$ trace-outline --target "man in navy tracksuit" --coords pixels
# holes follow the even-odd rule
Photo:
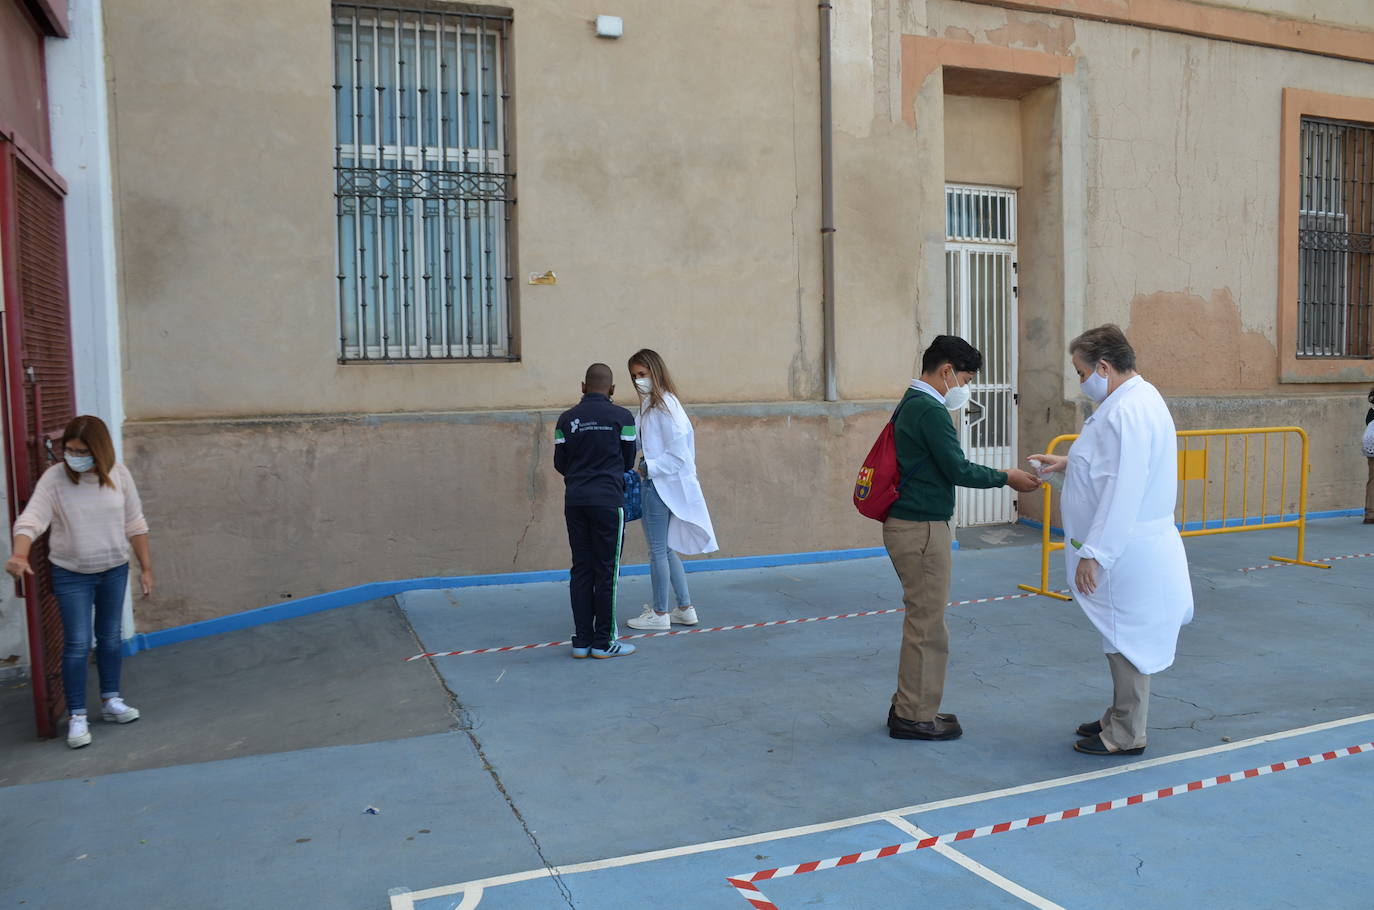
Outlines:
[[[582,387],[582,402],[558,417],[554,442],[554,466],[565,479],[565,515],[572,557],[570,595],[575,627],[572,644],[573,658],[607,658],[632,654],[636,647],[616,640],[616,590],[623,533],[624,473],[633,469],[636,451],[636,427],[631,412],[610,402],[614,389],[610,367],[597,362],[588,368]]]

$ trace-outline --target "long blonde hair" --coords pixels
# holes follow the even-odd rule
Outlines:
[[[651,384],[650,390],[647,394],[647,411],[656,408],[667,409],[664,397],[665,393],[678,397],[678,393],[663,359],[657,352],[646,348],[638,351],[629,358],[627,367],[631,372],[637,364],[648,371]]]

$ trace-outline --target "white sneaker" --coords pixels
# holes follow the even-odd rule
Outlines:
[[[140,716],[139,710],[124,703],[121,697],[116,696],[103,704],[102,709],[102,719],[107,722],[125,723],[136,721]]]
[[[670,629],[670,620],[668,614],[658,614],[650,607],[646,605],[639,617],[628,620],[625,624],[632,629],[655,631],[666,631]]]
[[[84,714],[70,716],[67,743],[70,748],[80,748],[89,744],[92,739],[88,726],[88,717]]]
[[[699,621],[694,607],[689,606],[685,608],[674,608],[669,614],[669,619],[671,623],[691,626],[698,624]]]

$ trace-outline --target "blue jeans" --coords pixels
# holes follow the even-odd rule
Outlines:
[[[670,584],[679,607],[692,605],[682,562],[678,554],[668,547],[668,529],[671,513],[657,493],[651,480],[645,480],[642,487],[643,513],[642,522],[649,553],[654,610],[659,613],[669,612],[668,591]]]
[[[129,570],[128,563],[99,573],[77,573],[55,565],[51,566],[52,586],[60,606],[64,630],[62,674],[67,706],[70,714],[86,714],[87,667],[91,643],[92,613],[94,613],[97,663],[102,699],[120,695],[122,615]]]

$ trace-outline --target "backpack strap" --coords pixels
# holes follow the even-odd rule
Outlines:
[[[921,459],[905,474],[901,478],[896,488],[899,494],[906,482],[914,476],[918,469],[923,466],[927,459]]]
[[[907,472],[903,475],[898,483],[896,488],[899,494],[902,488],[909,479],[914,476],[917,470],[922,467],[927,459],[921,459]],[[892,415],[889,422],[894,424],[897,416],[901,409],[913,396],[905,396],[899,402]],[[918,394],[923,394],[918,391]]]

